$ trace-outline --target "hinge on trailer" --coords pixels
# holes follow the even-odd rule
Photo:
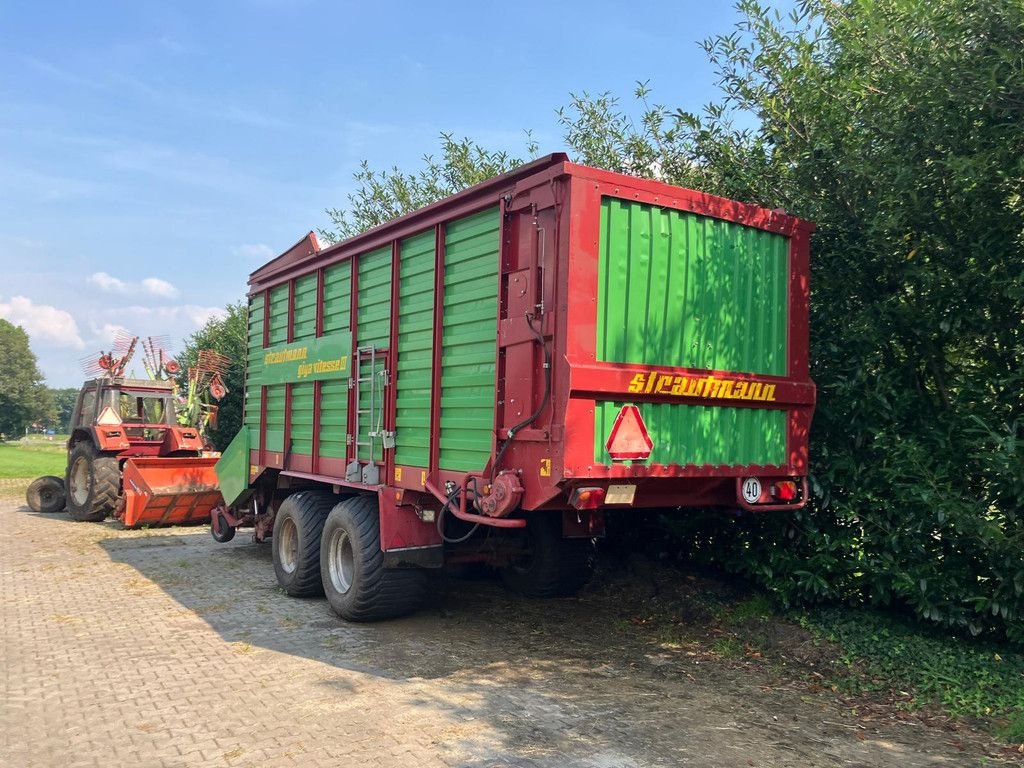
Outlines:
[[[348,381],[348,389],[350,390],[354,388],[355,386],[355,379],[353,378],[349,378]]]

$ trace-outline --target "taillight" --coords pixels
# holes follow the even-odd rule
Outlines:
[[[578,510],[586,510],[599,508],[603,504],[606,493],[606,489],[599,487],[583,487],[574,489],[570,499],[570,505]]]
[[[784,502],[789,502],[795,500],[797,496],[797,482],[790,480],[776,482],[772,487],[772,494],[775,499]]]

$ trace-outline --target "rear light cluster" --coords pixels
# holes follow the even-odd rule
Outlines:
[[[740,484],[740,492],[744,501],[749,504],[791,503],[797,500],[799,494],[797,481],[792,479],[763,481],[757,477],[746,477]]]
[[[789,502],[795,500],[797,496],[797,482],[790,480],[775,482],[771,487],[771,494],[776,501]]]
[[[574,489],[570,498],[570,505],[577,510],[587,510],[599,508],[604,502],[606,494],[606,489],[601,487],[583,487]]]

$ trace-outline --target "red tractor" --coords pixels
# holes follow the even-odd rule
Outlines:
[[[205,402],[199,393],[208,388],[218,400],[225,392],[220,376],[228,361],[204,350],[198,365],[188,371],[188,398],[180,399],[172,376],[179,371],[176,361],[166,358],[151,338],[143,342],[148,379],[125,378],[124,370],[135,349],[137,337],[122,340],[120,354],[107,353],[86,362],[87,372],[103,374],[85,382],[78,396],[71,420],[65,480],[50,476],[37,479],[27,493],[28,504],[36,512],[55,512],[65,508],[74,520],[99,522],[111,515],[123,521],[125,527],[205,522],[222,498],[213,468],[220,454],[210,451],[203,429],[215,419],[216,407]]]
[[[83,385],[73,414],[65,482],[67,511],[72,518],[81,521],[101,521],[110,515],[122,519],[126,528],[207,521],[210,510],[221,500],[213,467],[218,455],[208,453],[200,429],[176,424],[173,385],[171,381],[98,378]]]

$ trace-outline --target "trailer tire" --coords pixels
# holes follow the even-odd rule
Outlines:
[[[426,572],[418,568],[400,569],[385,569],[380,540],[379,506],[376,495],[365,494],[344,500],[332,509],[324,526],[320,559],[324,590],[332,610],[344,620],[360,622],[382,620],[407,614],[419,609],[426,592]]]
[[[69,454],[65,480],[66,508],[72,519],[82,522],[101,522],[117,508],[121,493],[121,475],[119,462],[116,456],[100,454],[91,443],[83,441],[74,445]]]
[[[54,476],[44,476],[32,481],[26,492],[26,501],[30,509],[36,513],[50,514],[62,511],[65,506],[65,484],[62,478]]]
[[[288,496],[282,503],[275,516],[272,540],[272,560],[278,583],[290,596],[297,597],[319,596],[323,594],[319,563],[320,541],[325,519],[335,500],[334,496],[326,492],[312,491],[299,491]]]
[[[566,597],[574,595],[590,581],[594,566],[594,548],[592,539],[563,539],[560,514],[533,513],[530,517],[525,532],[527,550],[522,560],[502,569],[501,574],[503,582],[509,590],[530,597],[543,598]]]

